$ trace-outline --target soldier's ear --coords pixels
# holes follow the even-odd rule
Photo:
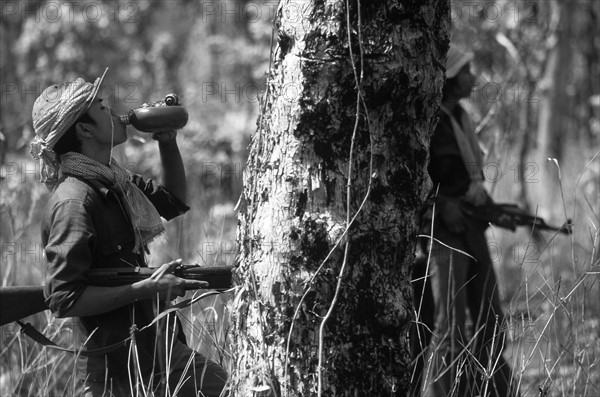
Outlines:
[[[77,122],[75,126],[76,133],[79,138],[82,139],[89,138],[93,135],[88,127],[87,123],[81,122]]]

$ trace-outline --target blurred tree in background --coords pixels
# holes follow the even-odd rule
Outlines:
[[[600,2],[591,0],[506,1],[472,1],[452,0],[453,42],[475,53],[475,66],[480,78],[466,105],[477,120],[479,133],[486,156],[485,175],[494,200],[503,202],[512,201],[558,225],[572,217],[580,227],[576,229],[575,239],[580,250],[579,263],[590,263],[593,246],[598,247],[600,204],[600,160],[597,156],[600,146],[600,66],[599,62],[600,42],[599,26]],[[497,259],[507,265],[524,264],[525,249],[522,244],[515,252],[505,248]],[[527,244],[529,231],[514,235],[494,231],[497,245],[506,247],[520,240]],[[544,257],[549,237],[534,233],[533,239],[537,246],[530,257],[536,263]],[[559,253],[560,261],[573,262],[575,254],[570,248]],[[548,256],[558,254],[547,249]]]
[[[479,116],[481,136],[486,147],[488,160],[496,161],[509,153],[518,155],[517,180],[538,177],[545,169],[545,162],[527,167],[527,161],[540,161],[549,157],[561,160],[571,159],[575,151],[582,161],[589,161],[598,148],[600,125],[598,117],[598,96],[600,92],[599,63],[600,37],[598,32],[599,2],[591,0],[516,1],[478,1],[480,2],[452,1],[454,33],[453,40],[476,53],[476,65],[481,77],[469,102],[473,111]],[[533,199],[520,192],[522,201]],[[503,171],[511,171],[508,163]]]

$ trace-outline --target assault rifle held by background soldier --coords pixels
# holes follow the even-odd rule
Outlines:
[[[528,226],[536,230],[543,230],[554,231],[559,233],[568,234],[572,233],[572,221],[568,219],[566,223],[559,227],[549,225],[540,217],[536,215],[532,215],[515,204],[507,203],[491,203],[477,207],[464,202],[463,209],[470,218],[493,224],[497,226],[515,231],[517,226]]]

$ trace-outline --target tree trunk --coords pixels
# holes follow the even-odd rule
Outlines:
[[[257,132],[252,139],[240,207],[238,235],[240,258],[237,276],[240,289],[233,304],[234,326],[232,333],[234,365],[232,389],[235,396],[307,396],[311,395],[360,396],[406,395],[410,387],[410,360],[407,336],[412,315],[410,278],[419,210],[430,186],[426,170],[430,135],[435,127],[442,86],[449,25],[449,3],[437,1],[406,1],[352,2],[348,10],[345,1],[288,1],[282,1],[277,12],[278,38]]]
[[[539,84],[540,99],[538,110],[537,143],[533,162],[523,166],[537,175],[528,179],[537,183],[532,202],[540,206],[536,214],[549,220],[560,218],[563,213],[560,205],[556,206],[556,192],[560,191],[557,168],[555,164],[547,159],[556,158],[560,166],[560,141],[568,142],[570,138],[563,136],[569,132],[563,128],[568,117],[572,100],[567,99],[566,90],[568,84],[572,54],[569,41],[569,25],[572,13],[571,5],[554,0],[549,3],[551,11],[550,20],[550,35],[546,41],[547,51],[543,77]],[[539,239],[538,243],[542,243],[544,239]]]

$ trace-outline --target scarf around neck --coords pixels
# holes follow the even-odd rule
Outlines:
[[[96,180],[101,182],[120,197],[133,228],[135,236],[134,252],[138,252],[155,238],[163,233],[165,229],[159,214],[155,207],[139,188],[132,182],[127,171],[113,158],[109,159],[111,165],[107,166],[79,153],[70,152],[61,156],[60,169],[66,174],[79,177],[85,180]]]
[[[483,159],[478,140],[471,122],[465,111],[461,107],[461,118],[460,123],[456,119],[451,111],[442,105],[441,110],[449,117],[454,135],[458,145],[462,160],[467,168],[470,177],[472,181],[483,181]]]

